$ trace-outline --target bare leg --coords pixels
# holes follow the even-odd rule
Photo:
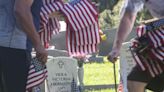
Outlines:
[[[128,92],[145,92],[145,87],[147,84],[142,82],[132,81],[128,80],[128,85],[127,83],[128,87]]]

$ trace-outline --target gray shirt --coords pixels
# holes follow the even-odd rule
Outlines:
[[[20,28],[18,23],[16,23],[16,20],[14,14],[14,6],[15,0],[0,0],[0,46],[13,48],[22,49],[26,49],[26,35]]]
[[[164,16],[164,0],[126,0],[123,8],[124,9],[127,11],[134,13],[136,13],[140,11],[143,7],[145,4],[145,7],[149,10],[152,15],[152,16],[157,17],[159,18]]]

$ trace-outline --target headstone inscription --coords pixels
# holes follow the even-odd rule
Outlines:
[[[46,88],[47,92],[74,92],[71,90],[75,90],[72,87],[72,82],[74,81],[75,84],[77,84],[77,60],[69,57],[55,57],[53,58],[48,60],[47,64],[45,65],[47,65],[48,75],[46,83],[47,83],[47,87]]]

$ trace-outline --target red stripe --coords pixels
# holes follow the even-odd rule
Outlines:
[[[35,87],[35,86],[40,85],[41,83],[45,81],[42,81],[36,84],[35,83],[38,81],[40,81],[40,80],[45,80],[47,76],[43,76],[43,77],[37,80],[34,81],[32,82],[27,84],[27,86],[29,86],[29,87],[26,88],[26,90],[30,89],[31,88]],[[30,86],[31,84],[32,86]],[[35,85],[34,84],[35,84]]]
[[[38,74],[36,72],[37,71],[31,72],[33,73],[28,74],[28,76],[32,76],[34,77],[27,78],[30,79],[32,79],[36,77],[44,74],[45,73],[47,73],[47,70],[42,70],[42,72]],[[37,74],[38,75],[36,75],[34,74]],[[36,76],[34,76],[33,75],[35,75]]]

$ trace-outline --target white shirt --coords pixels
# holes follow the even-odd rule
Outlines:
[[[164,16],[164,0],[146,0],[148,1],[144,0],[126,0],[123,8],[124,9],[127,11],[135,13],[139,12],[144,6],[149,10],[152,15],[152,16],[160,18],[158,17],[160,17]]]

